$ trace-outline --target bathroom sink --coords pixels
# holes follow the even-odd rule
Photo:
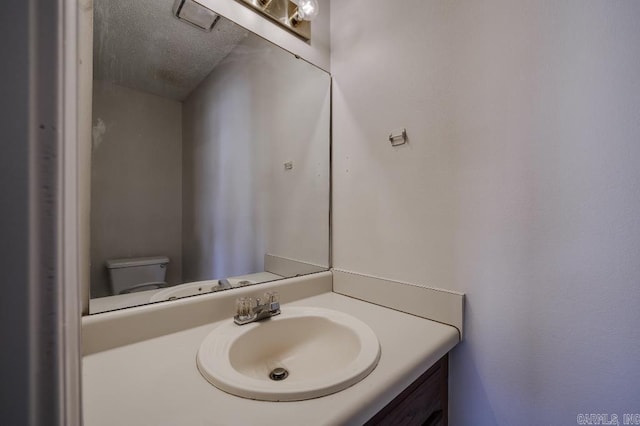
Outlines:
[[[150,302],[155,302],[171,300],[189,296],[208,293],[219,290],[218,284],[218,280],[211,280],[207,281],[202,281],[178,285],[166,289],[153,294],[150,299]],[[232,278],[227,279],[232,287],[238,287],[255,283],[254,281]]]
[[[197,356],[197,366],[203,377],[216,387],[226,392],[246,398],[270,401],[295,401],[319,397],[340,391],[362,380],[376,367],[380,356],[380,347],[377,337],[368,325],[350,315],[329,309],[310,307],[283,307],[281,314],[269,319],[240,326],[229,320],[212,331],[201,344]]]

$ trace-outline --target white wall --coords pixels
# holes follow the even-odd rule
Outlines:
[[[330,80],[327,74],[258,37],[250,36],[225,58],[185,101],[183,112],[183,230],[184,280],[188,281],[235,276],[264,270],[264,257],[266,253],[328,266],[329,144]],[[285,171],[283,164],[293,160],[294,170]]]
[[[331,59],[334,82],[333,125],[334,158],[334,267],[377,276],[466,292],[466,339],[451,356],[450,424],[454,425],[576,424],[577,413],[637,413],[640,406],[640,220],[640,25],[640,2],[628,1],[406,1],[398,19],[398,2],[333,1],[331,13]],[[392,149],[386,138],[392,129],[407,126],[410,144]]]
[[[108,276],[105,264],[107,259],[156,256],[169,256],[170,262],[167,271],[167,283],[172,284],[182,283],[182,203],[182,103],[102,81],[93,81],[93,131],[91,197],[91,294],[93,298],[109,295]]]
[[[199,0],[202,4],[260,36],[299,56],[325,70],[329,72],[330,64],[330,39],[329,32],[330,0],[318,0],[320,13],[311,25],[312,36],[310,41],[306,42],[272,22],[267,18],[257,13],[248,7],[235,0]]]

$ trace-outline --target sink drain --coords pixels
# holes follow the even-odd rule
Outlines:
[[[270,379],[274,380],[275,381],[281,381],[287,378],[289,374],[289,373],[286,369],[282,368],[275,368],[275,369],[271,371],[269,375]]]

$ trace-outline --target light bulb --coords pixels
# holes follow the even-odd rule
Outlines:
[[[318,1],[316,0],[298,0],[293,2],[297,4],[297,18],[301,20],[305,20],[310,21],[314,19],[318,14],[319,10]]]

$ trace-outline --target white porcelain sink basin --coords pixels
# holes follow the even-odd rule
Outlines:
[[[194,295],[209,293],[218,288],[218,280],[210,280],[208,281],[202,281],[178,285],[165,289],[154,294],[150,297],[150,302],[155,302],[171,300]],[[238,279],[234,278],[229,278],[228,281],[232,287],[236,287],[255,283],[255,281]]]
[[[223,391],[246,398],[271,401],[292,401],[316,398],[340,391],[362,380],[376,367],[380,356],[380,347],[377,337],[368,325],[350,315],[328,309],[309,307],[286,307],[282,307],[282,314],[263,321],[239,326],[230,320],[212,331],[203,341],[197,355],[198,369],[208,381]],[[275,369],[285,369],[289,376],[277,381],[270,377],[270,373],[277,371],[276,379],[282,378],[281,371]]]

